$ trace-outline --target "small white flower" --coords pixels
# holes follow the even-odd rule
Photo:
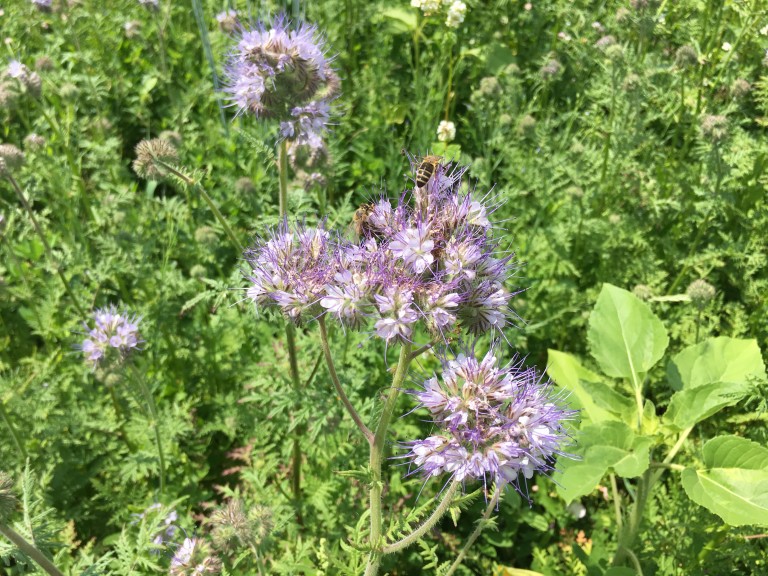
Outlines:
[[[420,5],[421,10],[423,11],[426,16],[430,15],[435,12],[439,10],[440,4],[440,0],[421,0]]]
[[[437,135],[438,141],[443,142],[449,142],[455,139],[456,132],[456,128],[454,123],[450,121],[441,121],[438,127],[437,131]]]
[[[759,33],[764,36],[768,36],[768,24],[759,30]]]
[[[455,0],[451,5],[448,10],[446,21],[446,26],[456,28],[464,21],[467,7],[465,3],[460,0]]]
[[[410,5],[413,7],[417,8],[421,8],[421,0],[411,0]]]
[[[732,49],[732,45],[728,42],[724,42],[721,47],[723,51],[727,52],[731,50]]]

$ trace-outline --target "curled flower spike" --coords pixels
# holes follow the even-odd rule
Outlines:
[[[292,27],[283,14],[270,23],[257,23],[252,27],[240,26],[236,45],[229,55],[225,70],[228,83],[226,90],[238,114],[251,113],[260,117],[280,120],[282,137],[317,147],[322,146],[322,137],[328,124],[329,102],[338,92],[339,78],[330,66],[331,59],[325,56],[325,42],[315,26],[302,23]]]
[[[519,478],[530,479],[535,472],[550,472],[554,470],[553,461],[556,455],[567,455],[563,450],[571,441],[563,424],[575,416],[576,412],[562,407],[562,399],[534,368],[524,368],[520,362],[499,366],[494,347],[480,360],[471,351],[443,361],[442,377],[433,376],[422,383],[421,390],[408,391],[423,407],[428,409],[439,432],[425,439],[406,443],[409,452],[404,456],[417,471],[428,477],[449,474],[455,482],[472,478],[512,485],[519,491]]]
[[[119,313],[115,305],[96,310],[93,317],[94,327],[92,328],[86,323],[84,323],[88,336],[80,346],[86,360],[94,369],[103,362],[113,360],[117,356],[118,362],[122,360],[142,342],[138,330],[139,317],[135,316],[130,317],[124,313]]]

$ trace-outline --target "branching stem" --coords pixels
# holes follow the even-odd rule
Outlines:
[[[498,503],[503,487],[497,484],[493,495],[489,502],[481,519],[477,522],[477,526],[468,539],[456,559],[451,566],[445,576],[451,576],[462,563],[468,550],[476,540],[486,526],[491,515]]]

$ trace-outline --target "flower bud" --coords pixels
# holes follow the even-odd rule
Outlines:
[[[178,159],[177,151],[171,143],[164,139],[156,138],[155,139],[143,140],[135,147],[136,157],[133,163],[133,169],[141,178],[157,180],[162,178],[166,175],[167,171],[158,161],[170,164],[175,163]]]
[[[728,135],[728,127],[727,118],[722,115],[706,115],[701,120],[701,126],[702,134],[713,143],[723,140]]]
[[[24,162],[24,155],[18,147],[12,144],[0,144],[0,156],[4,161],[6,170],[13,172],[22,166]]]
[[[702,279],[698,279],[691,283],[686,290],[686,293],[697,307],[702,308],[715,297],[716,291],[714,287],[706,281]]]
[[[684,45],[677,49],[675,56],[675,64],[680,68],[690,68],[698,65],[698,56],[695,49],[689,45]]]

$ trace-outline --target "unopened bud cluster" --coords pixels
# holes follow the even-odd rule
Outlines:
[[[315,26],[301,23],[293,29],[284,16],[278,16],[271,24],[258,23],[252,28],[240,27],[237,43],[229,55],[225,73],[228,80],[227,91],[239,114],[250,113],[263,118],[274,118],[280,121],[281,136],[288,139],[319,148],[328,122],[330,110],[329,102],[338,94],[340,83],[325,54],[325,45]]]
[[[464,169],[438,164],[426,185],[406,192],[394,207],[386,197],[361,207],[354,216],[359,242],[351,242],[319,225],[315,227],[280,225],[268,238],[259,240],[245,255],[251,269],[248,295],[256,304],[278,307],[295,322],[326,314],[350,329],[363,329],[372,323],[376,334],[388,342],[411,341],[414,329],[422,325],[434,338],[447,339],[449,334],[462,331],[477,335],[505,328],[511,313],[508,304],[512,295],[504,285],[512,270],[511,255],[498,256],[499,246],[493,239],[488,207],[470,193],[461,193]]]

